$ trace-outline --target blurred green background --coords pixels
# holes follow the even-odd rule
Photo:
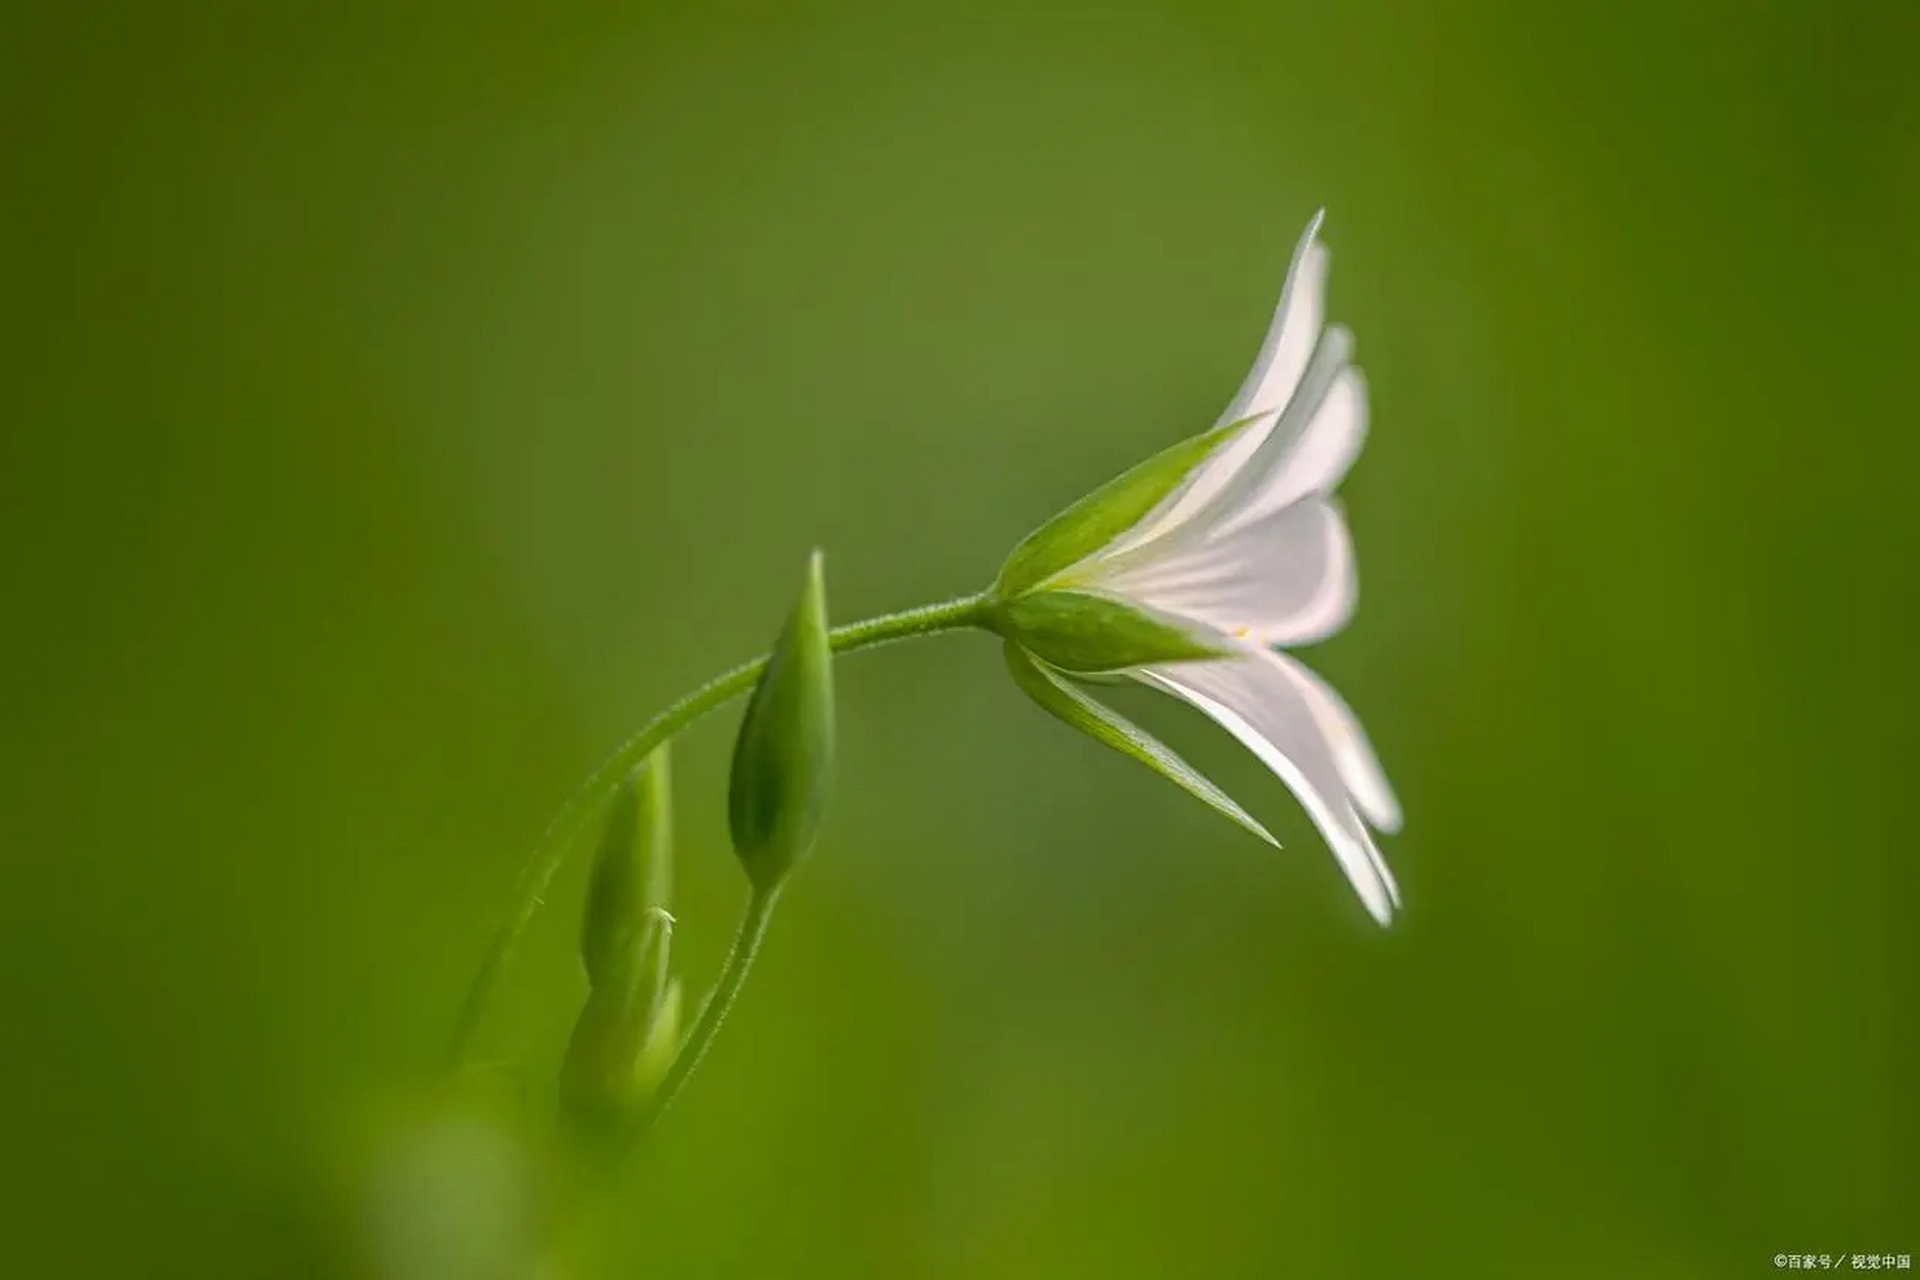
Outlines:
[[[1346,487],[1366,592],[1351,630],[1309,656],[1362,714],[1410,815],[1387,849],[1409,903],[1393,930],[1375,930],[1298,808],[1248,757],[1177,707],[1128,704],[1277,826],[1280,856],[1024,703],[986,639],[949,636],[841,663],[841,790],[736,1015],[605,1229],[608,1274],[686,1277],[1746,1276],[1773,1272],[1775,1253],[1920,1252],[1912,786],[1917,678],[1903,612],[1920,554],[1912,375],[1920,176],[1920,13],[1912,3],[1179,5],[1074,6],[34,6],[0,20],[0,258],[7,297],[0,503],[7,553],[0,789],[0,1275],[173,1277],[355,1275],[355,1206],[540,827],[606,749],[685,687],[765,646],[818,543],[841,620],[977,588],[1026,529],[1107,476],[1214,419],[1252,358],[1300,227],[1326,205],[1333,315],[1356,330],[1374,401],[1371,447]],[[742,892],[722,820],[729,712],[679,753],[681,955],[696,984],[718,964]],[[578,865],[562,878],[486,1030],[487,1052],[550,1073],[578,1004]]]

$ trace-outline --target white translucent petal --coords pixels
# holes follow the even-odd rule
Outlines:
[[[1284,409],[1306,367],[1323,322],[1324,290],[1331,254],[1316,238],[1325,213],[1317,211],[1297,244],[1276,310],[1255,363],[1219,421],[1232,422],[1258,412]]]
[[[1215,539],[1179,539],[1161,556],[1156,548],[1119,562],[1096,581],[1100,589],[1133,598],[1160,610],[1189,617],[1261,646],[1309,644],[1328,637],[1347,623],[1357,599],[1357,576],[1351,539],[1336,501],[1311,495],[1288,508]]]
[[[1173,529],[1209,503],[1256,453],[1275,426],[1276,417],[1286,406],[1309,363],[1323,324],[1323,301],[1329,254],[1316,237],[1324,214],[1316,213],[1297,245],[1278,304],[1257,359],[1238,392],[1218,422],[1223,424],[1266,413],[1196,471],[1181,488],[1158,506],[1123,542],[1133,546]]]
[[[1399,831],[1403,820],[1400,804],[1356,715],[1328,683],[1302,663],[1285,654],[1276,654],[1277,661],[1300,686],[1328,741],[1332,744],[1335,762],[1350,795],[1363,815],[1377,829],[1391,833]]]
[[[1397,884],[1349,796],[1347,782],[1311,696],[1277,656],[1269,652],[1249,649],[1242,656],[1219,661],[1143,669],[1137,678],[1190,703],[1227,730],[1288,785],[1313,820],[1371,914],[1384,925],[1399,901]]]
[[[1206,525],[1213,536],[1223,535],[1282,511],[1306,495],[1333,493],[1362,451],[1368,420],[1365,380],[1357,368],[1343,361],[1352,343],[1345,330],[1336,325],[1326,333],[1330,342],[1337,340],[1339,364],[1330,377],[1308,377],[1298,398],[1248,462],[1236,490],[1195,522]]]

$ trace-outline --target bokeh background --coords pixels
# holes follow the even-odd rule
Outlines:
[[[1026,529],[1107,476],[1214,419],[1252,358],[1300,227],[1326,205],[1333,315],[1356,330],[1375,405],[1370,449],[1346,487],[1365,601],[1350,631],[1309,656],[1362,713],[1410,815],[1388,847],[1409,907],[1391,931],[1373,928],[1294,802],[1224,738],[1172,706],[1127,704],[1277,826],[1281,856],[1025,704],[985,638],[950,636],[841,663],[842,772],[829,827],[709,1063],[595,1232],[606,1274],[673,1277],[1722,1277],[1772,1273],[1776,1254],[1920,1253],[1913,644],[1905,610],[1920,553],[1913,394],[1920,174],[1920,15],[1912,3],[1156,4],[1090,6],[31,5],[0,20],[0,256],[6,293],[0,507],[7,566],[0,682],[0,1274],[26,1276],[359,1276],[379,1215],[486,1250],[511,1230],[512,1179],[482,1135],[434,1129],[418,1092],[522,857],[556,805],[611,745],[679,691],[765,646],[818,543],[841,620],[976,588]],[[729,712],[680,751],[680,956],[697,987],[719,961],[742,893],[722,820]],[[578,1004],[578,865],[562,877],[485,1031],[486,1050],[545,1087]],[[481,1275],[450,1255],[402,1279]]]

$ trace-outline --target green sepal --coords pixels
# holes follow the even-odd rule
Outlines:
[[[1254,414],[1176,443],[1110,481],[1051,518],[1017,545],[1002,567],[993,589],[1000,598],[1011,600],[1030,591],[1130,530],[1204,461],[1264,414]]]
[[[644,1105],[658,1079],[648,1077],[648,1053],[677,985],[669,979],[672,916],[656,908],[647,910],[644,927],[629,957],[613,967],[613,979],[592,988],[568,1044],[560,1075],[561,1102],[569,1116],[592,1128],[628,1119]]]
[[[762,891],[776,887],[811,846],[819,828],[831,782],[834,729],[834,700],[821,555],[816,551],[810,559],[805,586],[748,704],[736,742],[729,785],[728,814],[733,844],[751,882]]]
[[[1005,646],[1006,663],[1017,685],[1045,710],[1078,731],[1143,764],[1244,829],[1278,849],[1280,843],[1262,824],[1163,743],[1113,710],[1101,704],[1050,667],[1010,641]]]
[[[664,909],[669,905],[672,873],[672,816],[668,746],[662,745],[647,757],[620,786],[612,803],[590,873],[581,938],[582,959],[591,984],[597,987],[619,980],[619,969],[631,960],[650,908]]]
[[[1223,656],[1227,652],[1183,624],[1131,602],[1091,592],[1048,589],[996,606],[989,622],[993,629],[1058,669],[1083,674],[1115,671],[1152,664],[1200,660]]]
[[[680,1047],[682,1004],[682,988],[678,978],[669,980],[652,1022],[635,1067],[634,1084],[640,1096],[650,1098],[669,1071]]]

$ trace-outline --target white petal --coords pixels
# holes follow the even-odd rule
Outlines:
[[[1403,820],[1402,810],[1357,716],[1331,686],[1305,665],[1285,654],[1276,654],[1279,663],[1300,686],[1334,753],[1335,763],[1355,804],[1375,828],[1391,833],[1399,831]]]
[[[1357,599],[1357,576],[1351,539],[1336,501],[1311,495],[1288,508],[1215,539],[1171,539],[1162,555],[1158,546],[1118,560],[1096,582],[1101,589],[1132,598],[1157,609],[1193,618],[1262,646],[1309,644],[1328,637],[1347,623]]]
[[[1281,511],[1308,495],[1333,493],[1357,459],[1364,444],[1368,416],[1365,382],[1359,370],[1346,361],[1351,352],[1351,336],[1338,325],[1329,328],[1295,399],[1235,481],[1231,491],[1223,490],[1208,512],[1195,517],[1194,524],[1208,528],[1211,536],[1220,536]]]
[[[1330,255],[1316,237],[1324,214],[1316,213],[1297,245],[1278,304],[1257,359],[1239,391],[1219,420],[1222,424],[1264,413],[1269,416],[1249,426],[1221,452],[1197,469],[1184,485],[1139,524],[1123,543],[1130,547],[1176,528],[1218,495],[1241,467],[1253,458],[1275,426],[1276,418],[1287,405],[1308,366],[1322,329],[1324,289]]]
[[[1324,212],[1316,212],[1297,245],[1279,301],[1255,363],[1219,421],[1230,422],[1264,411],[1284,409],[1306,368],[1323,323],[1324,292],[1330,254],[1317,238]]]
[[[1371,914],[1384,925],[1398,903],[1398,887],[1352,802],[1334,745],[1327,737],[1312,696],[1276,654],[1251,648],[1238,658],[1141,670],[1137,677],[1192,704],[1232,734],[1288,785],[1318,827]]]

